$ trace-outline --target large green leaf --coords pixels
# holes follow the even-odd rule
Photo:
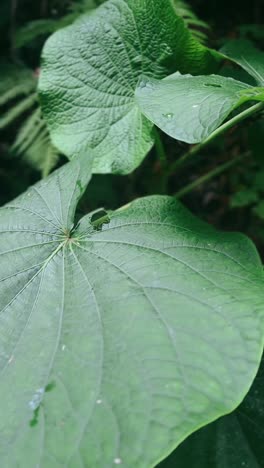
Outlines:
[[[239,408],[233,413],[202,429],[191,436],[179,447],[174,451],[172,455],[159,465],[160,468],[263,468],[264,462],[264,360],[262,364],[253,386],[246,398]]]
[[[232,40],[227,43],[221,50],[222,53],[245,69],[250,75],[254,77],[259,86],[264,86],[264,52],[257,49],[254,46],[250,41],[246,40]]]
[[[143,77],[136,91],[137,102],[145,116],[159,127],[166,133],[172,137],[188,143],[198,143],[210,135],[226,118],[234,109],[243,103],[250,100],[264,101],[264,88],[254,87],[231,78],[216,75],[202,76],[181,75],[176,73],[162,80],[156,80],[152,78]]]
[[[77,202],[85,189],[90,171],[85,153],[80,160],[74,160],[0,210],[1,250],[0,285],[0,369],[1,373],[0,394],[0,466],[11,468],[60,467],[110,467],[121,463],[125,467],[152,467],[193,431],[233,409],[242,401],[257,371],[263,346],[263,270],[255,248],[248,239],[236,234],[223,234],[197,220],[173,198],[156,196],[136,201],[131,206],[96,221],[88,214],[74,227],[74,214]]]
[[[177,17],[169,0],[109,0],[91,15],[83,17],[70,27],[56,33],[48,40],[43,53],[41,74],[39,88],[44,115],[48,123],[54,144],[69,157],[79,152],[87,144],[96,148],[94,172],[128,173],[139,165],[153,145],[152,123],[143,116],[135,101],[134,93],[139,79],[143,73],[160,79],[177,70],[183,73],[190,72],[194,74],[205,72],[214,67],[217,59],[215,53],[198,43],[186,27],[182,19]]]

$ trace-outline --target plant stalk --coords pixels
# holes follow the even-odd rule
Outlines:
[[[178,200],[195,189],[199,186],[219,175],[237,164],[246,158],[250,156],[251,152],[249,151],[221,165],[204,175],[200,177],[193,182],[189,184],[182,189],[178,191],[175,195],[175,196]]]
[[[163,167],[166,163],[167,159],[166,154],[162,140],[160,136],[159,132],[156,127],[154,127],[155,145],[157,154],[161,164]]]
[[[169,170],[169,175],[171,175],[188,160],[200,152],[200,150],[207,146],[210,142],[233,126],[250,116],[263,109],[264,109],[264,103],[262,102],[256,104],[245,110],[226,122],[209,135],[205,140],[193,147],[176,161],[174,164],[172,164]]]

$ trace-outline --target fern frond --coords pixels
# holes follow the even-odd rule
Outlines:
[[[53,146],[50,140],[49,134],[46,126],[44,125],[43,129],[24,153],[23,155],[23,159],[34,168],[41,172],[42,177],[46,177],[52,170],[56,165],[58,161],[59,157],[59,153],[57,149]]]
[[[1,130],[5,128],[18,118],[20,116],[31,108],[37,101],[37,94],[33,93],[12,107],[7,111],[6,112],[3,117],[0,118],[0,128]]]
[[[33,87],[28,83],[21,83],[6,91],[4,94],[0,95],[0,106],[4,105],[10,101],[13,100],[22,95],[26,95],[33,91]]]
[[[81,1],[72,2],[69,7],[68,13],[61,18],[57,19],[41,19],[32,21],[17,29],[14,39],[14,44],[16,48],[20,48],[30,43],[35,39],[41,36],[47,36],[60,29],[68,25],[73,23],[81,14],[85,13],[94,9],[103,1],[93,0],[79,0]]]
[[[81,14],[94,9],[101,5],[106,0],[85,0],[77,1],[79,0],[76,1],[71,3],[69,10],[75,13],[77,13]]]
[[[8,110],[4,107],[2,116],[0,118],[0,130],[5,128],[19,119],[23,122],[20,127],[15,140],[10,150],[13,155],[20,156],[30,165],[41,172],[44,177],[54,168],[58,160],[59,152],[52,146],[47,127],[41,115],[41,110],[39,106],[36,90],[37,84],[37,80],[32,71],[22,66],[2,62],[3,68],[3,74],[1,69],[0,96],[0,106],[4,106],[8,104]]]
[[[199,42],[204,43],[207,41],[207,35],[205,31],[210,29],[210,26],[205,22],[199,19],[196,14],[192,11],[191,6],[183,0],[173,0],[173,4],[177,15],[181,17],[184,21],[186,25],[191,31],[193,35]]]
[[[31,42],[39,36],[48,35],[56,31],[57,29],[57,25],[58,21],[51,19],[41,19],[39,20],[35,20],[27,23],[23,26],[18,29],[15,33],[14,40],[14,44],[16,48],[20,48],[27,44]]]
[[[44,123],[41,118],[41,111],[39,107],[26,119],[25,124],[23,124],[18,132],[17,136],[11,148],[11,150],[18,154],[22,154],[33,142],[36,137],[43,127]]]
[[[19,96],[27,95],[33,92],[36,88],[37,81],[33,74],[33,72],[25,67],[19,66],[1,61],[0,66],[1,71],[0,92],[0,106],[4,105],[10,101],[17,98]]]
[[[30,165],[35,169],[41,172],[43,177],[47,176],[56,165],[59,157],[59,153],[51,143],[47,127],[42,117],[40,108],[37,108],[27,119],[19,131],[16,139],[11,148],[11,150],[15,155],[20,156]]]

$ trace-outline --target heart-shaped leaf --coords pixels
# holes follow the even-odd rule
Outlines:
[[[189,143],[196,143],[200,142],[210,135],[226,118],[234,109],[243,103],[250,100],[264,101],[264,95],[263,88],[254,87],[236,80],[216,75],[202,76],[181,75],[176,73],[162,80],[156,80],[146,77],[142,78],[136,91],[137,102],[145,116],[166,133],[176,139]]]
[[[173,198],[156,196],[136,201],[129,207],[96,221],[88,214],[74,227],[74,214],[77,202],[87,183],[91,169],[87,168],[87,158],[85,153],[80,160],[75,159],[11,203],[0,209],[1,248],[0,290],[0,403],[0,454],[1,466],[42,467],[109,467],[122,463],[124,467],[152,467],[193,431],[233,409],[242,401],[257,371],[263,346],[263,270],[255,249],[249,240],[240,235],[220,233],[196,219]]]
[[[250,391],[246,398],[237,410],[230,415],[224,417],[197,432],[191,436],[179,447],[174,451],[172,455],[159,465],[159,468],[250,468],[263,468],[264,464],[264,452],[263,450],[264,442],[264,363],[263,360],[261,367]]]
[[[194,74],[205,72],[214,67],[219,58],[216,54],[197,42],[185,26],[183,20],[177,16],[169,0],[109,0],[93,14],[82,18],[71,26],[54,34],[48,41],[44,48],[39,89],[44,115],[46,119],[55,145],[69,157],[79,152],[86,145],[96,148],[94,171],[104,173],[111,172],[124,174],[130,172],[138,166],[151,148],[154,140],[152,130],[153,124],[143,116],[135,101],[134,93],[139,79],[143,73],[160,79],[177,70],[183,73],[190,72]]]
[[[259,86],[264,86],[264,53],[256,48],[254,46],[250,41],[246,40],[232,40],[227,43],[221,50],[223,54],[246,70],[250,75],[254,77],[256,81]]]

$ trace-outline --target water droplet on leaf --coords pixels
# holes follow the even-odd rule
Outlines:
[[[149,82],[145,80],[142,80],[139,85],[139,88],[142,89],[150,91],[153,90],[153,85]]]
[[[162,115],[164,116],[162,117],[166,117],[165,118],[170,120],[171,119],[175,116],[174,115],[173,113],[167,113]]]
[[[43,388],[39,388],[33,396],[30,402],[29,401],[29,406],[31,410],[35,411],[40,405],[41,401],[42,401],[45,389]]]

